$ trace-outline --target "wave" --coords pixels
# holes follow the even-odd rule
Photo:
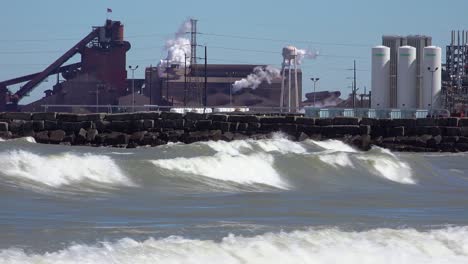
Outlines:
[[[22,150],[14,150],[0,153],[0,166],[2,169],[0,175],[18,180],[38,183],[52,187],[58,187],[75,183],[97,183],[113,185],[125,185],[129,186],[134,185],[130,180],[110,157],[106,156],[89,154],[77,155],[69,153],[58,155],[45,156]]]
[[[354,153],[358,152],[357,150],[343,142],[338,140],[332,140],[320,141],[308,140],[308,142],[310,142],[315,145],[320,147],[323,149],[333,151],[345,152]]]
[[[389,151],[389,150],[378,147],[374,147],[373,151],[370,152],[370,155],[360,156],[359,155],[358,159],[368,162],[373,168],[372,173],[385,178],[392,181],[404,184],[415,184],[418,182],[412,177],[413,173],[411,168],[409,164],[400,160],[397,156]]]
[[[373,263],[396,263],[400,264],[411,263],[423,263],[427,264],[436,263],[468,263],[468,227],[453,227],[435,230],[419,231],[412,229],[380,229],[358,232],[348,232],[333,228],[301,231],[269,233],[253,237],[246,237],[231,235],[224,237],[221,241],[188,239],[175,236],[159,239],[150,238],[143,241],[137,241],[130,238],[121,239],[115,242],[105,242],[95,245],[88,245],[76,244],[59,251],[42,254],[27,253],[20,249],[8,249],[0,251],[0,262],[5,263],[117,263],[268,263]]]
[[[296,154],[302,154],[308,152],[300,143],[289,140],[284,135],[280,133],[275,133],[271,139],[266,139],[254,140],[250,139],[244,140],[237,140],[229,142],[221,141],[211,141],[198,143],[201,145],[205,145],[217,152],[221,153],[225,153],[231,155],[239,155],[243,153],[247,153],[252,151],[272,153],[273,152],[283,154],[293,153]]]
[[[195,151],[195,157],[180,157],[169,159],[151,160],[152,165],[174,172],[172,175],[180,176],[197,175],[220,181],[227,181],[242,184],[263,184],[282,189],[292,189],[290,170],[301,171],[303,175],[297,175],[301,177],[306,177],[318,167],[325,165],[329,166],[325,173],[333,177],[337,177],[338,169],[346,167],[353,170],[355,174],[372,175],[394,182],[402,184],[416,184],[417,182],[413,177],[413,171],[409,164],[400,160],[398,156],[387,150],[377,147],[367,152],[358,151],[343,142],[335,140],[319,141],[310,140],[305,143],[293,142],[279,135],[271,139],[261,140],[241,140],[229,142],[219,141],[213,141],[198,143],[198,146],[207,147],[216,153],[209,155],[197,155],[200,151]],[[299,161],[296,166],[288,164]],[[188,149],[192,146],[184,146]],[[179,175],[181,171],[185,175]],[[279,163],[286,166],[280,166]]]
[[[33,143],[37,143],[35,139],[32,137],[23,137],[19,138],[11,139],[7,140],[0,138],[0,142],[20,142]]]
[[[169,170],[186,173],[190,175],[198,175],[218,180],[242,184],[261,184],[283,189],[288,189],[288,184],[283,181],[278,173],[273,166],[274,160],[273,156],[267,154],[237,155],[234,156],[220,152],[213,156],[206,156],[190,158],[181,158],[154,160],[151,162],[158,167]]]

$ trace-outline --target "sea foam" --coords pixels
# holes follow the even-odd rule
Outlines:
[[[398,264],[414,263],[435,264],[449,264],[468,263],[468,227],[459,227],[421,232],[411,229],[381,229],[359,232],[347,232],[332,228],[328,229],[272,233],[251,237],[244,237],[229,235],[220,241],[187,239],[180,237],[170,237],[162,239],[155,239],[151,238],[140,242],[127,237],[113,243],[105,242],[95,245],[74,245],[59,251],[42,254],[28,254],[19,249],[8,249],[0,251],[0,262],[9,264],[24,263],[132,263],[218,263],[229,264],[252,263],[279,263],[283,264],[312,263],[319,264],[323,263]]]

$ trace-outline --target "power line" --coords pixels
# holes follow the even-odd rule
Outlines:
[[[204,33],[200,32],[197,34],[203,35],[219,37],[233,38],[251,40],[267,41],[278,42],[291,42],[308,44],[327,45],[339,46],[360,47],[364,47],[368,48],[372,46],[367,44],[345,43],[336,43],[320,42],[305,40],[282,39],[267,38],[255,37],[248,36],[234,35],[223,34],[213,33]]]

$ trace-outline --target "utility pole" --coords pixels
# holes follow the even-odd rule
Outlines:
[[[138,69],[139,66],[137,64],[135,68],[134,68],[130,65],[129,64],[129,68],[132,72],[132,112],[136,111],[135,110],[135,100],[134,83],[134,73],[136,69]]]
[[[187,94],[187,56],[184,52],[184,107],[186,107],[187,103],[187,98],[186,100]]]
[[[313,102],[314,107],[315,107],[316,101],[316,82],[318,82],[320,78],[311,78],[312,82],[313,80],[314,85],[314,89]]]
[[[353,69],[354,73],[353,82],[353,89],[352,96],[353,96],[352,100],[352,104],[353,108],[355,108],[355,104],[356,104],[355,100],[356,96],[356,60],[354,60],[354,65]]]
[[[205,49],[204,66],[204,99],[204,106],[206,109],[207,105],[207,47],[205,44],[204,51]]]

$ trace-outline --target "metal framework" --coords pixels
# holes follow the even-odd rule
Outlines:
[[[452,112],[463,111],[468,104],[468,31],[451,31],[451,43],[446,48],[446,58],[445,73],[443,81],[442,100],[444,108],[448,109]]]

